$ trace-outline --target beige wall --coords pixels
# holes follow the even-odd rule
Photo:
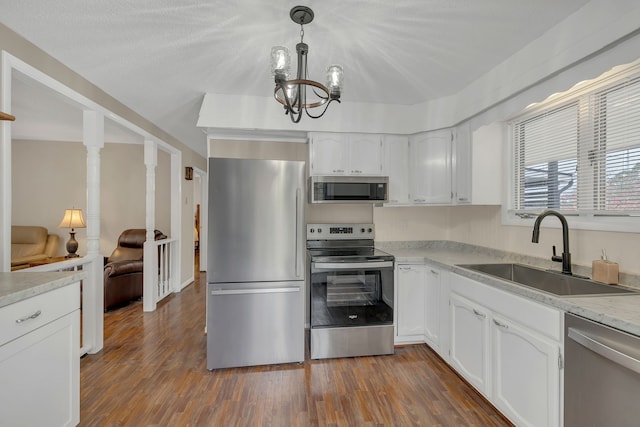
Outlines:
[[[305,161],[308,166],[308,145],[304,143],[284,142],[254,141],[209,140],[209,152],[212,157],[242,158]],[[306,223],[333,223],[338,222],[373,223],[373,209],[371,204],[330,204],[324,205],[307,203],[305,207]]]
[[[552,246],[556,245],[559,254],[562,250],[562,234],[560,228],[547,228],[546,225],[557,226],[552,218],[545,219],[538,244],[531,243],[532,227],[503,226],[501,222],[501,206],[455,206],[453,207],[424,207],[378,208],[374,209],[374,221],[376,225],[377,241],[412,241],[445,239],[473,244],[546,258],[551,258]],[[570,230],[570,249],[573,263],[587,266],[591,266],[591,261],[600,257],[601,249],[606,248],[609,259],[619,263],[621,272],[640,274],[640,233],[626,233],[578,230]]]
[[[65,244],[69,236],[68,229],[57,228],[65,209],[73,207],[81,208],[86,217],[86,148],[79,142],[28,141],[19,140],[12,143],[12,225],[41,225],[47,227],[51,233],[58,234],[61,238],[58,255],[66,254]],[[146,169],[143,156],[143,146],[107,143],[101,151],[101,230],[100,251],[103,256],[108,256],[116,246],[118,237],[123,230],[129,228],[145,228]],[[170,234],[169,178],[170,160],[167,153],[159,152],[156,183],[156,228]],[[78,253],[83,256],[86,252],[86,230],[76,230],[76,238],[79,243]]]

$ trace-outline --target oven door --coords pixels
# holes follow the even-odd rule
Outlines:
[[[385,260],[383,261],[349,262],[312,262],[310,279],[311,301],[311,328],[324,328],[358,326],[389,325],[393,324],[394,291],[393,261]]]

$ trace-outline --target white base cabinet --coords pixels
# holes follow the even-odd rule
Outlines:
[[[483,394],[517,426],[560,426],[562,334],[562,313],[558,310],[518,296],[482,284],[453,273],[450,278],[451,288],[450,304],[451,318],[451,333],[450,360],[453,367]]]
[[[421,343],[425,342],[433,349],[444,357],[446,345],[445,335],[448,322],[446,318],[448,314],[445,309],[449,295],[446,289],[446,279],[442,270],[428,264],[397,264],[396,269],[396,287],[397,291],[396,306],[396,327],[395,344]]]
[[[508,418],[523,426],[554,426],[560,424],[560,373],[559,362],[560,352],[558,344],[542,337],[525,327],[509,319],[494,314],[492,318],[492,330],[493,386],[492,399]]]
[[[396,312],[396,329],[395,344],[403,344],[424,342],[424,319],[425,309],[424,305],[425,289],[425,266],[412,264],[398,264],[396,267],[396,280],[395,280],[397,292],[395,314]]]
[[[76,283],[0,308],[0,400],[2,407],[0,414],[0,426],[76,426],[79,422],[80,363],[79,352],[80,346],[79,307],[80,295],[79,284]]]
[[[451,294],[450,299],[451,321],[450,362],[453,367],[479,391],[488,396],[489,382],[490,356],[489,351],[489,316],[487,310],[483,307],[456,294]]]

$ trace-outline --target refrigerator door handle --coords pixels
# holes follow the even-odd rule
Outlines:
[[[211,290],[210,293],[212,295],[232,295],[255,294],[280,293],[291,293],[300,291],[300,287],[279,287],[277,288],[271,288],[249,289],[221,289]]]
[[[301,277],[300,266],[302,263],[300,259],[300,241],[302,233],[301,231],[300,212],[301,189],[297,187],[296,191],[295,210],[295,247],[294,245],[295,250],[294,254],[295,260],[295,277]]]

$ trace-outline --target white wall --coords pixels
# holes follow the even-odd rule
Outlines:
[[[501,222],[501,206],[453,206],[451,207],[420,207],[374,208],[374,221],[376,225],[376,241],[387,241],[451,240],[550,259],[552,252],[552,246],[556,245],[558,252],[562,252],[562,234],[558,223],[553,217],[544,220],[538,245],[531,242],[532,228],[516,226],[503,226]],[[570,250],[573,263],[591,267],[591,261],[600,257],[601,249],[606,249],[609,259],[619,263],[621,272],[640,274],[640,254],[638,250],[640,234],[578,230],[570,230]]]

